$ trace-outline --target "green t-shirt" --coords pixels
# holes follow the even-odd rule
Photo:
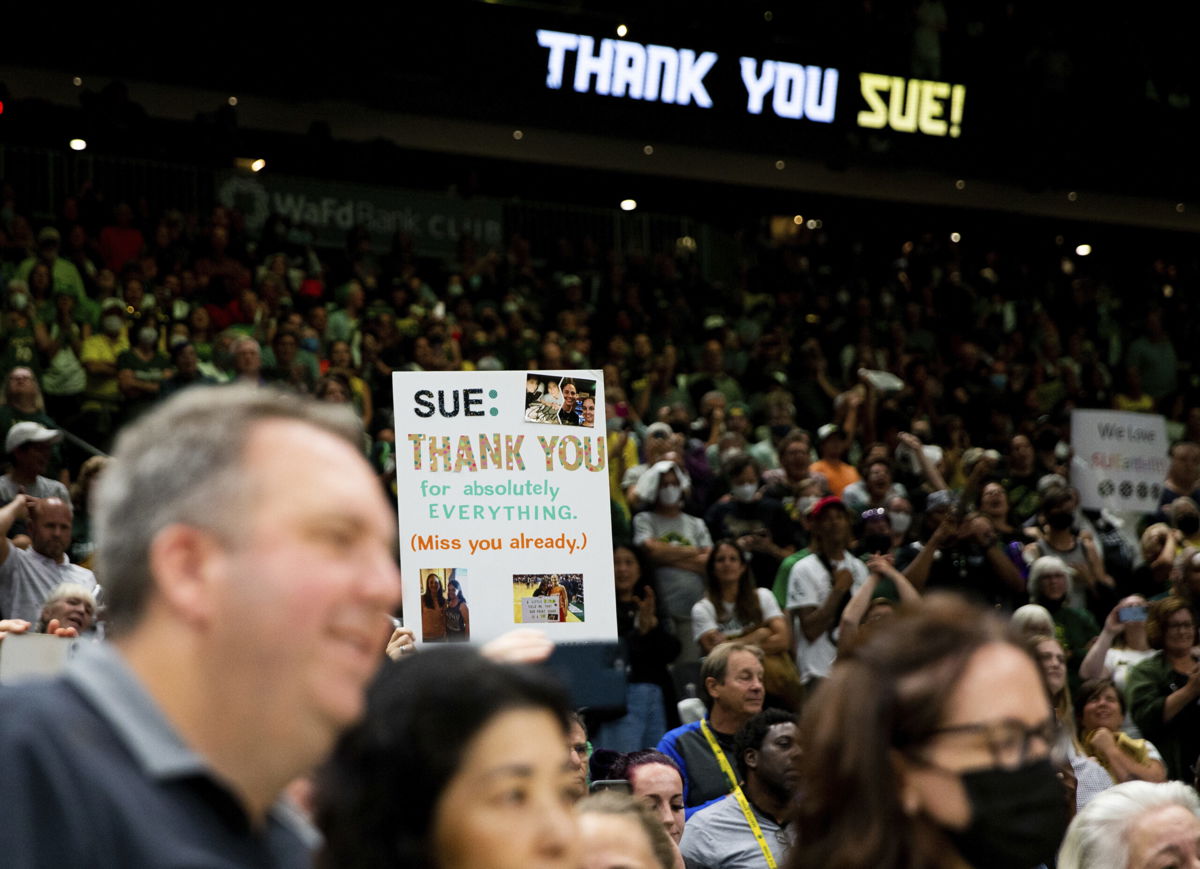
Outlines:
[[[131,348],[119,354],[117,361],[117,371],[131,370],[137,380],[161,384],[167,371],[171,368],[170,358],[157,350],[149,360],[144,359]],[[149,393],[136,396],[126,397],[124,403],[129,419],[143,411],[157,400],[158,395]]]

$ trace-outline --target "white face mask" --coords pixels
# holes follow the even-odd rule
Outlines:
[[[731,492],[735,500],[742,502],[747,502],[752,500],[757,491],[758,487],[756,483],[746,483],[736,485],[731,488]]]
[[[888,514],[892,531],[902,535],[910,529],[912,519],[911,514],[902,512],[894,512]]]
[[[666,506],[674,506],[679,504],[682,500],[682,490],[680,486],[676,485],[660,485],[659,494],[659,502]]]

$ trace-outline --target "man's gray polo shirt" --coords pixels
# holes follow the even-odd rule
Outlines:
[[[87,643],[63,678],[0,689],[0,842],[4,842],[4,865],[10,869],[80,865],[132,869],[143,867],[271,867],[309,867],[316,836],[281,805],[272,810],[265,829],[254,829],[240,802],[195,753],[182,743],[152,699],[115,650],[101,643]]]
[[[767,865],[761,849],[735,796],[731,794],[723,799],[701,809],[687,820],[679,847],[688,869],[761,869]],[[751,806],[777,866],[785,866],[792,841],[791,832]]]
[[[43,604],[57,586],[64,582],[72,582],[81,584],[95,592],[97,581],[92,571],[70,562],[65,554],[58,563],[32,549],[19,549],[10,544],[7,557],[0,566],[0,618],[20,618],[35,624],[40,617]]]

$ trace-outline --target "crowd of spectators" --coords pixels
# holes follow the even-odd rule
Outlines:
[[[94,189],[66,199],[56,220],[32,221],[6,185],[0,246],[2,299],[0,432],[7,440],[13,549],[29,545],[18,522],[31,518],[34,552],[59,559],[42,498],[73,522],[75,560],[89,556],[87,492],[118,429],[176,390],[230,382],[269,384],[352,406],[369,434],[363,444],[384,487],[395,493],[390,374],[398,370],[600,369],[607,424],[619,626],[629,651],[630,691],[624,717],[592,716],[597,746],[627,752],[655,744],[683,780],[679,806],[692,811],[729,793],[732,772],[697,768],[704,727],[731,752],[735,735],[767,704],[788,707],[816,692],[901,604],[915,605],[931,590],[952,590],[1005,615],[1021,610],[1059,720],[1069,731],[1076,777],[1086,779],[1189,778],[1197,750],[1192,719],[1200,682],[1192,656],[1200,578],[1200,410],[1193,391],[1194,343],[1185,342],[1191,305],[1172,291],[1184,278],[1171,263],[1153,262],[1142,287],[1117,286],[1084,274],[1057,252],[1046,262],[1001,248],[974,251],[921,234],[869,239],[801,228],[788,238],[743,238],[739,273],[724,280],[704,275],[689,249],[617,255],[583,238],[538,251],[520,232],[495,249],[464,236],[450,258],[424,257],[404,235],[383,251],[362,228],[350,231],[344,250],[321,250],[280,216],[253,238],[238,211],[218,206],[203,214],[106,204]],[[1069,481],[1070,411],[1079,407],[1164,413],[1173,445],[1158,512],[1134,518],[1084,508]],[[91,582],[58,590],[42,617],[92,627]],[[708,712],[671,732],[689,695],[699,694]]]

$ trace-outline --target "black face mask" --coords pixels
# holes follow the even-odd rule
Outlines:
[[[1069,528],[1073,525],[1074,518],[1073,514],[1069,512],[1057,512],[1046,515],[1047,524],[1054,530],[1064,530]]]
[[[1028,869],[1050,861],[1059,846],[1068,822],[1065,792],[1048,759],[1042,759],[1013,770],[994,768],[961,774],[961,778],[971,809],[971,822],[963,831],[945,831],[965,861],[977,869]]]
[[[1195,535],[1200,529],[1200,514],[1184,514],[1178,518],[1176,525],[1179,531],[1189,538]]]

